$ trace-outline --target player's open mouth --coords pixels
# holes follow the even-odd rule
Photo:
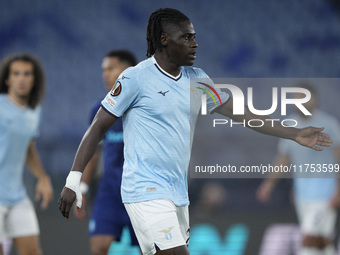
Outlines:
[[[193,52],[189,53],[189,55],[192,59],[196,59],[196,52]]]

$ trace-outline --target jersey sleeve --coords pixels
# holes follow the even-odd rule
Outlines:
[[[140,88],[138,84],[138,74],[135,68],[133,67],[123,72],[119,77],[115,83],[115,84],[111,90],[102,101],[101,105],[105,110],[111,114],[116,117],[121,117],[124,113],[126,111],[130,108],[134,106],[138,100],[138,97]]]
[[[217,89],[212,81],[211,85],[213,89],[210,90],[215,93],[210,93],[214,96],[209,95],[208,97],[207,95],[207,110],[211,113],[213,113],[216,109],[224,104],[228,101],[230,97],[228,93],[224,92],[222,92],[218,87]],[[215,92],[216,90],[216,94]]]
[[[228,101],[230,97],[228,93],[224,92],[222,92],[218,87],[217,89],[215,85],[211,78],[201,69],[196,69],[198,77],[198,78],[194,80],[194,85],[191,82],[191,86],[196,86],[194,89],[200,89],[205,95],[206,93],[207,103],[207,110],[211,113],[212,113],[219,107],[224,104]]]

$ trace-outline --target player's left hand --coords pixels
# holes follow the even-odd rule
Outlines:
[[[42,199],[41,206],[42,209],[46,209],[48,205],[53,198],[53,188],[49,177],[47,176],[45,176],[37,180],[38,181],[36,187],[35,197],[36,201],[38,201]]]
[[[324,149],[323,148],[319,146],[328,147],[333,143],[333,142],[328,134],[321,132],[325,129],[323,128],[308,127],[304,128],[299,131],[295,140],[298,143],[302,145],[313,149],[317,151],[321,151]]]
[[[76,193],[72,190],[66,187],[64,187],[61,193],[58,201],[58,205],[59,209],[64,217],[68,219],[69,217],[70,211],[74,202],[76,199]]]

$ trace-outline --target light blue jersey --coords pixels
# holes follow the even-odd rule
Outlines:
[[[303,171],[305,171],[304,164],[337,164],[333,149],[334,146],[340,146],[340,127],[337,120],[326,113],[320,111],[316,111],[307,119],[302,119],[299,115],[295,114],[288,119],[294,119],[298,121],[298,127],[314,126],[317,127],[325,127],[325,132],[330,135],[334,142],[331,147],[325,147],[323,151],[319,152],[302,146],[290,140],[281,139],[279,143],[279,152],[288,155],[292,164],[299,166],[299,165],[303,165]],[[340,173],[334,173],[334,178],[312,178],[313,173],[310,173],[311,178],[299,178],[298,174],[295,175],[294,180],[295,197],[297,202],[315,201],[318,200],[329,201],[332,197],[336,189],[338,180],[337,178]]]
[[[25,187],[23,181],[23,172],[28,148],[30,141],[38,136],[38,125],[40,118],[40,106],[33,110],[27,107],[25,108],[21,108],[10,100],[6,94],[0,94],[0,204],[5,205],[12,205],[26,198],[27,196]]]
[[[112,90],[102,102],[102,107],[111,114],[118,117],[123,116],[124,144],[124,155],[125,159],[123,168],[122,189],[122,198],[124,203],[131,203],[159,199],[167,199],[172,201],[178,206],[189,205],[187,186],[187,174],[189,165],[193,127],[196,122],[200,107],[199,103],[191,104],[195,107],[190,107],[192,90],[190,90],[190,78],[209,78],[203,70],[191,67],[182,67],[181,72],[176,78],[161,69],[153,57],[140,63],[135,67],[128,68],[121,74]],[[229,95],[216,89],[223,104],[228,100]],[[208,97],[207,107],[210,111],[216,106],[212,98]]]

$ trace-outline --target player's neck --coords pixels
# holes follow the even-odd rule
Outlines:
[[[11,101],[16,105],[22,108],[24,108],[28,106],[28,97],[19,97],[15,95],[12,93],[8,93],[8,97],[10,100]]]
[[[161,54],[161,52],[156,52],[154,56],[155,59],[158,65],[164,70],[168,73],[175,77],[179,75],[181,71],[181,66],[179,66],[171,61],[168,56],[164,55],[166,54]]]

